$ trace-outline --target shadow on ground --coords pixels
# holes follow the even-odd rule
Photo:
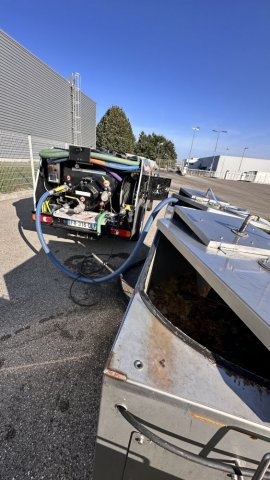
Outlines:
[[[92,479],[94,447],[103,369],[118,328],[126,309],[126,301],[118,281],[97,285],[89,285],[75,282],[61,273],[48,259],[47,255],[41,250],[34,234],[35,226],[31,219],[32,200],[27,198],[14,202],[18,219],[18,238],[22,238],[34,255],[4,275],[9,300],[1,298],[0,343],[1,349],[0,364],[1,414],[0,438],[2,447],[0,451],[0,477],[4,480],[31,478],[36,479]],[[58,230],[47,227],[46,236],[49,247],[68,268],[78,271],[83,259],[93,252],[108,261],[113,269],[117,268],[127,257],[135,245],[131,242],[106,238],[96,241],[82,240],[70,240]],[[141,265],[128,273],[130,284],[135,284],[141,269]],[[90,276],[92,269],[100,268],[91,258],[84,266]],[[140,254],[140,258],[144,257],[148,250],[147,246]],[[108,272],[103,269],[101,275]]]

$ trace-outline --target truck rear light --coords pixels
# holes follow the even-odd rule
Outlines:
[[[51,223],[53,222],[53,218],[50,216],[44,214],[40,214],[40,222],[45,223]],[[36,219],[36,213],[32,213],[32,220],[35,221]]]
[[[128,230],[120,229],[111,228],[110,231],[111,234],[114,235],[121,237],[123,237],[130,238],[131,234],[132,233]]]
[[[42,214],[40,216],[40,221],[44,223],[51,223],[53,222],[53,218],[49,216]]]

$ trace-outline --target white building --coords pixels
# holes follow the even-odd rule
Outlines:
[[[240,179],[245,180],[256,181],[264,183],[270,183],[270,180],[266,182],[266,177],[270,177],[270,167],[270,159],[264,159],[247,157],[222,155],[218,155],[214,156],[197,158],[194,162],[194,159],[189,161],[189,169],[193,169],[213,171],[219,178],[223,178],[239,180]]]

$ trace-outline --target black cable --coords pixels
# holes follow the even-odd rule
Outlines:
[[[83,264],[89,256],[85,256],[80,266],[80,270],[78,275],[71,283],[69,291],[69,298],[77,305],[83,307],[91,307],[97,304],[97,302],[85,304],[86,303],[82,303],[76,299],[72,293],[72,290],[75,284],[79,279],[82,274],[82,266]]]
[[[229,465],[226,461],[222,462],[218,460],[206,458],[183,449],[163,439],[144,426],[138,419],[122,405],[116,405],[117,409],[126,420],[138,431],[148,439],[162,448],[183,458],[186,460],[202,465],[206,467],[222,471],[231,475],[253,477],[257,471],[249,468],[243,468],[236,465]],[[270,480],[270,474],[265,473],[264,480]],[[270,454],[266,454],[262,460],[267,459]],[[262,478],[261,476],[256,478]]]
[[[76,305],[84,307],[90,307],[94,306],[99,302],[90,303],[86,304],[81,302],[77,300],[72,292],[75,284],[79,279],[81,275],[88,276],[83,270],[86,261],[90,258],[94,258],[92,253],[89,255],[84,256],[80,266],[80,269],[78,275],[72,282],[70,286],[69,293],[69,297]],[[108,265],[109,267],[109,262],[112,258],[119,257],[124,254],[120,252],[113,254],[113,247],[111,253],[98,253],[94,255],[101,256],[108,256],[108,258],[101,266],[101,267],[91,272],[91,277],[88,278],[93,277],[102,271]],[[137,267],[143,263],[144,263],[146,258],[142,258],[128,267],[126,271],[130,270]],[[123,289],[123,286],[121,280],[119,282],[120,289],[126,306],[128,304],[129,300]]]
[[[85,255],[81,263],[79,272],[78,276],[74,279],[73,280],[70,286],[69,293],[69,297],[76,305],[84,307],[92,307],[98,304],[98,300],[92,303],[83,303],[77,300],[72,293],[72,290],[75,284],[83,274],[83,276],[89,276],[83,270],[86,261],[90,258],[94,258],[92,253],[89,255]],[[109,255],[109,257],[107,261],[97,269],[91,272],[91,277],[93,277],[98,274],[104,269],[111,257],[111,254],[100,254],[103,255]]]
[[[80,270],[78,276],[71,282],[69,293],[69,297],[76,305],[84,307],[92,307],[96,305],[98,301],[88,304],[82,303],[76,299],[72,293],[72,290],[74,286],[79,279],[81,275],[89,276],[83,272],[83,267],[85,262],[87,258],[93,258],[93,253],[89,254],[91,255],[85,256],[80,266]],[[109,267],[109,262],[112,258],[119,257],[125,254],[120,252],[118,253],[113,253],[114,245],[112,245],[111,251],[109,254],[105,252],[95,253],[96,256],[108,256],[108,258],[100,268],[92,272],[90,278],[103,270],[107,264]],[[119,283],[120,289],[125,306],[127,306],[129,299],[124,291],[121,279],[119,277]],[[132,270],[130,269],[135,268],[145,262],[146,257],[142,259],[135,262],[129,266],[126,271]],[[112,239],[116,242],[116,237]],[[119,229],[119,224],[118,227]]]

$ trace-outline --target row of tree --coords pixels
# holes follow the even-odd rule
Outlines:
[[[162,167],[175,165],[177,156],[174,144],[164,136],[153,133],[147,136],[143,131],[140,133],[138,141],[135,139],[130,122],[122,108],[113,105],[103,116],[97,126],[96,133],[97,143],[97,147],[105,149],[114,152],[133,153],[137,155],[156,160],[158,164]]]

